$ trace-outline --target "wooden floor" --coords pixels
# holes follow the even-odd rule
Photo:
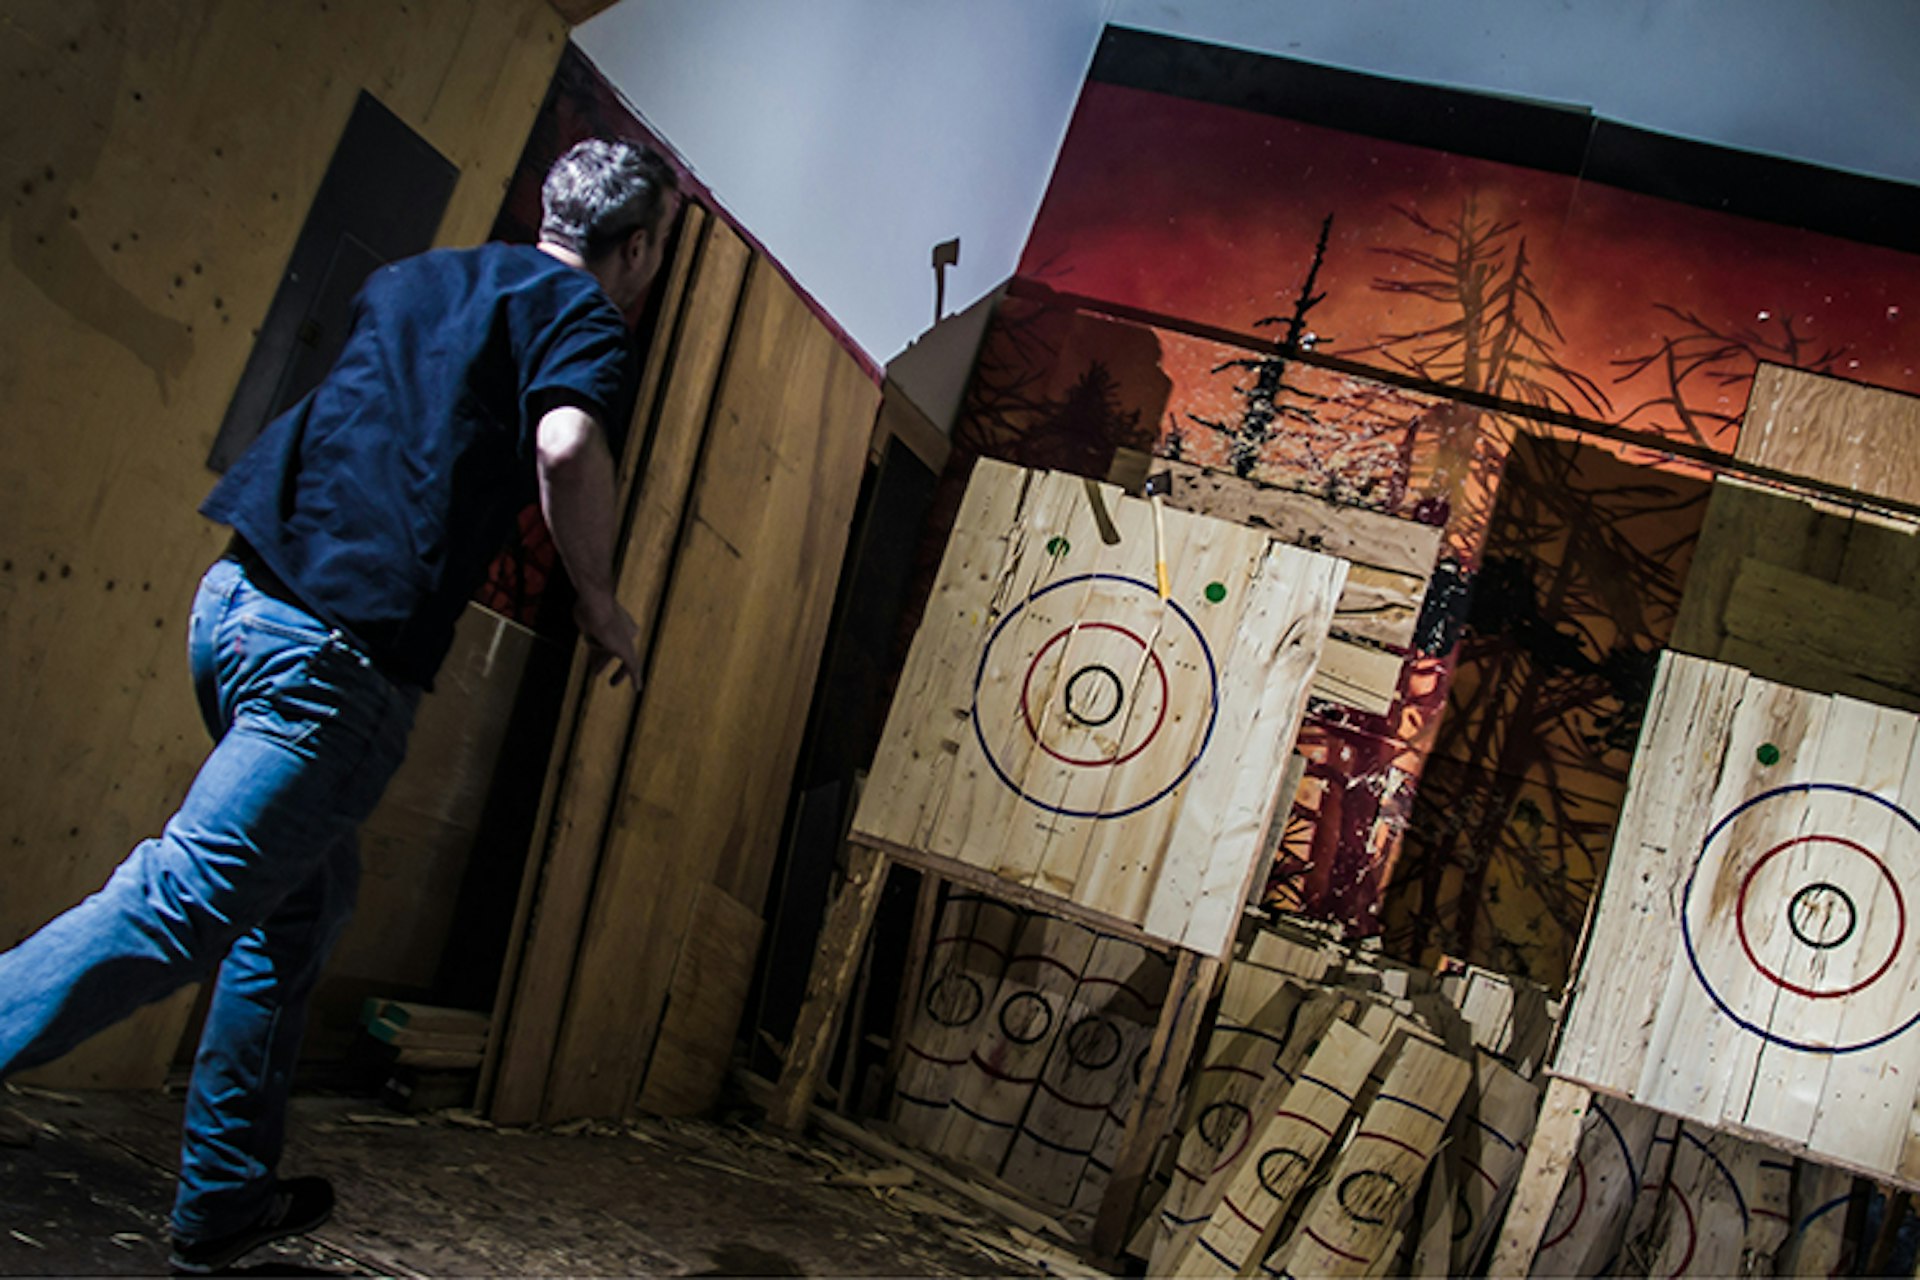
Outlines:
[[[265,1247],[248,1258],[243,1273],[329,1275],[905,1275],[948,1276],[1040,1274],[1014,1257],[977,1248],[969,1237],[1006,1238],[978,1212],[928,1186],[886,1186],[905,1177],[828,1138],[791,1142],[735,1124],[649,1121],[625,1129],[564,1134],[462,1127],[441,1116],[398,1127],[365,1118],[392,1115],[358,1099],[297,1098],[285,1172],[326,1174],[340,1197],[335,1220],[309,1240]],[[180,1101],[159,1093],[80,1094],[75,1101],[0,1095],[0,1275],[165,1275],[165,1215],[171,1200]]]

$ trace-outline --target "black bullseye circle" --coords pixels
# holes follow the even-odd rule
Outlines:
[[[1066,1047],[1069,1058],[1076,1066],[1089,1071],[1102,1070],[1117,1061],[1123,1049],[1122,1037],[1116,1026],[1108,1019],[1099,1015],[1088,1015],[1072,1026],[1067,1032]]]
[[[1000,1011],[1000,1027],[1010,1042],[1021,1045],[1033,1044],[1044,1038],[1052,1027],[1054,1015],[1052,1008],[1044,998],[1033,992],[1022,992],[1008,999]]]
[[[1852,898],[1839,886],[1825,882],[1817,882],[1803,887],[1793,895],[1788,907],[1789,926],[1795,938],[1809,947],[1824,950],[1840,946],[1852,936],[1858,924],[1858,913]]]
[[[1110,723],[1120,712],[1124,698],[1124,688],[1120,676],[1110,668],[1100,664],[1090,664],[1079,669],[1069,678],[1065,690],[1065,703],[1068,714],[1079,723],[1091,729]]]
[[[1212,1104],[1203,1111],[1197,1123],[1202,1140],[1215,1151],[1224,1150],[1228,1144],[1251,1121],[1251,1114],[1247,1107],[1236,1102],[1220,1101]]]
[[[984,995],[979,983],[969,975],[962,973],[948,973],[939,978],[925,993],[924,1006],[929,1017],[942,1025],[953,1027],[965,1026],[979,1015],[984,1005]]]
[[[1337,1187],[1336,1197],[1341,1208],[1356,1221],[1371,1226],[1384,1225],[1394,1219],[1403,1193],[1401,1184],[1389,1174],[1375,1170],[1360,1170],[1345,1177]]]
[[[1313,1162],[1301,1153],[1287,1148],[1275,1148],[1262,1153],[1256,1168],[1257,1175],[1262,1186],[1269,1194],[1277,1199],[1287,1198],[1289,1187],[1282,1179],[1296,1167],[1310,1167]]]

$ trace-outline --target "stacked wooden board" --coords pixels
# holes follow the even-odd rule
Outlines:
[[[1155,506],[1090,481],[982,460],[975,471],[903,675],[854,824],[853,838],[958,881],[1125,936],[1224,955],[1259,866],[1312,677],[1347,573],[1345,562],[1277,543],[1263,530]]]
[[[1172,974],[1167,958],[1130,940],[1095,933],[1082,925],[962,892],[948,897],[935,934],[894,1090],[894,1122],[908,1142],[999,1178],[1026,1198],[1053,1208],[1096,1208],[1103,1193],[1143,1055]]]
[[[1412,649],[1423,600],[1440,555],[1443,531],[1438,527],[1244,479],[1230,473],[1122,449],[1108,478],[1136,491],[1150,472],[1167,476],[1165,501],[1169,506],[1265,530],[1281,542],[1340,557],[1350,566],[1311,688],[1314,698],[1384,716],[1397,698],[1406,655]]]
[[[1512,1010],[1476,1029],[1442,991],[1437,975],[1387,961],[1371,945],[1348,945],[1312,927],[1280,922],[1254,932],[1229,972],[1217,1019],[1193,1078],[1155,1206],[1129,1247],[1156,1274],[1206,1276],[1266,1274],[1331,1275],[1402,1274],[1419,1265],[1436,1274],[1467,1274],[1484,1250],[1520,1169],[1537,1104],[1536,1086],[1483,1046],[1513,1035]]]
[[[1762,681],[1739,669],[1671,654],[1663,661],[1554,1072],[1573,1081],[1714,1128],[1773,1142],[1787,1150],[1909,1185],[1920,1182],[1919,1074],[1910,1069],[1920,1027],[1920,953],[1910,944],[1907,902],[1920,881],[1920,724],[1911,714]]]

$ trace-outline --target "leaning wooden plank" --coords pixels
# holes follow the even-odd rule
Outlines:
[[[1531,1274],[1540,1277],[1609,1275],[1620,1249],[1628,1218],[1642,1192],[1658,1113],[1616,1099],[1592,1097],[1578,1143],[1532,1264]],[[1523,1176],[1518,1193],[1538,1199]]]
[[[1517,1192],[1508,1207],[1488,1273],[1497,1277],[1531,1275],[1563,1186],[1580,1148],[1583,1122],[1594,1097],[1588,1089],[1557,1077],[1549,1082],[1517,1184]]]
[[[1135,1218],[1135,1206],[1155,1148],[1167,1130],[1173,1116],[1179,1084],[1193,1050],[1221,963],[1217,958],[1179,950],[1168,995],[1140,1071],[1140,1080],[1129,1108],[1125,1130],[1094,1225],[1091,1244],[1096,1255],[1114,1257],[1128,1237]]]
[[[761,915],[714,885],[704,885],[697,891],[692,921],[675,964],[660,1031],[635,1105],[642,1111],[665,1116],[695,1116],[710,1110],[719,1098],[725,1078],[722,1068],[731,1058],[741,1008],[754,977],[763,925]]]
[[[1751,1175],[1754,1169],[1753,1145],[1731,1136],[1682,1125],[1660,1212],[1647,1247],[1649,1275],[1718,1277],[1772,1273],[1771,1254],[1748,1256],[1747,1241],[1753,1214]]]
[[[1284,1018],[1258,1017],[1246,1028],[1228,1028],[1217,1022],[1212,1044],[1227,1039],[1226,1057],[1208,1060],[1191,1091],[1203,1104],[1190,1106],[1168,1190],[1159,1211],[1161,1228],[1147,1261],[1155,1273],[1178,1269],[1177,1259],[1189,1253],[1245,1162],[1251,1157],[1261,1118],[1270,1113],[1293,1083],[1312,1048],[1352,1006],[1332,993],[1324,991],[1302,1002],[1294,995],[1286,1002],[1293,1006]]]
[[[505,1012],[488,1114],[501,1123],[523,1123],[540,1115],[587,906],[614,798],[635,705],[633,685],[585,681],[585,654],[577,655],[569,692],[572,734],[544,796],[513,935],[517,945],[502,979],[500,1006]],[[664,384],[653,421],[647,474],[639,480],[620,557],[618,596],[648,634],[655,617],[710,419],[712,403],[742,292],[750,251],[745,242],[717,219],[709,222],[705,235],[687,235],[683,257],[699,250],[672,335],[662,350]],[[638,423],[629,443],[639,446]]]
[[[618,1113],[630,1105],[657,1032],[672,966],[700,884],[714,884],[755,911],[763,905],[858,489],[878,393],[864,369],[770,263],[757,258],[749,276],[665,604],[615,811],[582,937],[546,1106],[549,1116]]]
[[[1397,1249],[1414,1197],[1470,1081],[1473,1068],[1466,1062],[1415,1038],[1403,1038],[1382,1087],[1322,1187],[1309,1204],[1291,1238],[1267,1260],[1266,1268],[1295,1276],[1360,1276],[1392,1261],[1387,1255]]]
[[[1217,1169],[1219,1148],[1207,1139],[1225,1135],[1244,1109],[1244,1101],[1263,1085],[1284,1046],[1285,1027],[1295,1019],[1307,998],[1303,988],[1263,969],[1237,964],[1229,967],[1220,1001],[1170,1139],[1173,1155],[1167,1170],[1169,1181],[1155,1212],[1142,1257],[1151,1267],[1178,1252],[1211,1212],[1207,1183]]]
[[[1487,1245],[1519,1177],[1540,1104],[1540,1089],[1483,1051],[1475,1055],[1473,1089],[1445,1162],[1456,1172],[1453,1180],[1456,1200],[1451,1275],[1476,1275]]]
[[[1824,1277],[1851,1273],[1846,1221],[1854,1182],[1853,1175],[1832,1166],[1797,1160],[1789,1199],[1791,1224],[1789,1237],[1776,1259],[1776,1274],[1783,1276]]]
[[[1357,1095],[1385,1047],[1343,1022],[1333,1022],[1276,1108],[1261,1121],[1244,1160],[1191,1248],[1177,1259],[1170,1274],[1185,1276],[1244,1275],[1271,1251],[1275,1236],[1293,1204],[1340,1133]]]
[[[887,864],[884,854],[857,844],[848,845],[846,875],[835,894],[821,929],[820,942],[775,1096],[768,1110],[768,1123],[795,1132],[802,1127],[832,1046],[833,1035],[872,925],[886,877]]]

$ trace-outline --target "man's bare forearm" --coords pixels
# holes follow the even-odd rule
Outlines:
[[[569,575],[583,601],[611,600],[614,591],[613,560],[617,519],[613,461],[600,425],[591,414],[571,406],[548,411],[538,425],[538,476],[543,513]]]
[[[575,616],[587,640],[599,651],[592,660],[594,670],[609,657],[617,663],[613,675],[616,684],[623,676],[638,679],[637,626],[615,597],[613,572],[614,546],[618,519],[613,461],[600,425],[593,416],[577,408],[563,407],[547,412],[537,426],[537,469],[543,510],[557,549],[580,598]]]

